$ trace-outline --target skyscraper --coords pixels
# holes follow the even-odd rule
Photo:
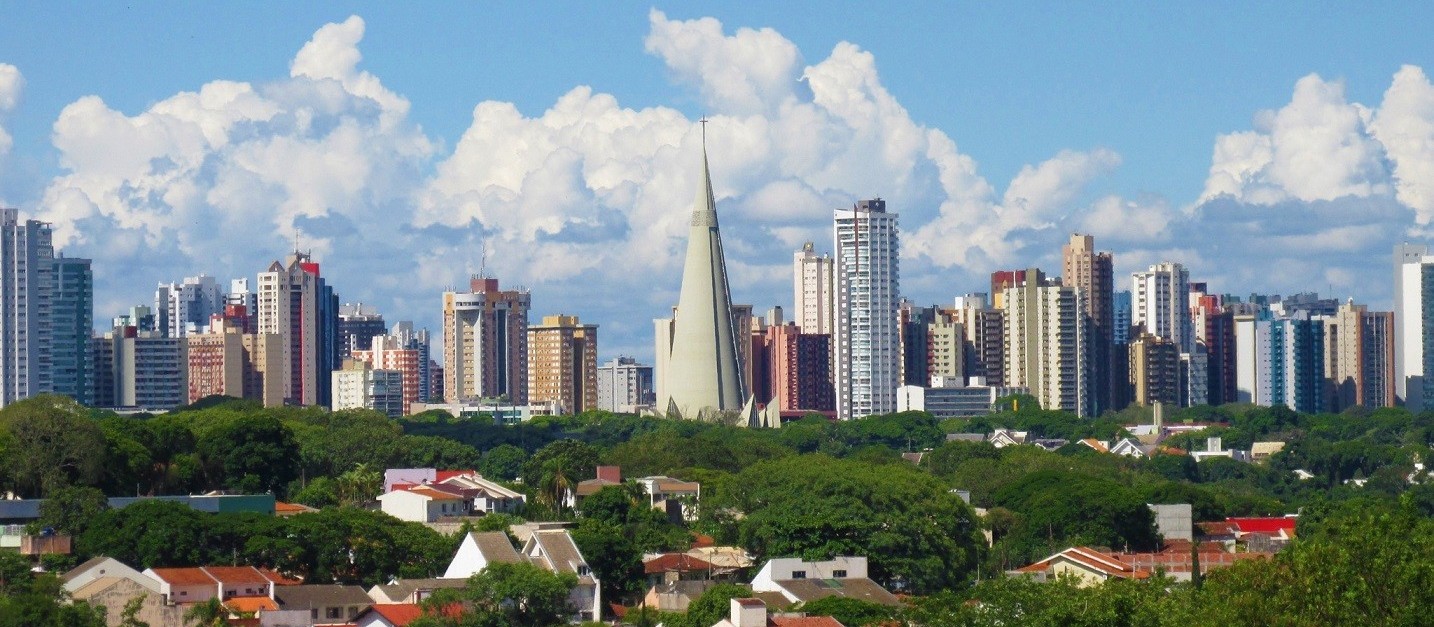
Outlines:
[[[489,398],[505,397],[514,404],[527,404],[527,331],[531,294],[525,290],[500,290],[498,279],[473,276],[468,293],[446,292],[443,296],[444,370],[443,389],[447,402],[461,402]]]
[[[427,328],[415,330],[412,321],[400,321],[394,324],[390,335],[398,340],[401,348],[414,350],[418,351],[418,378],[417,400],[428,403],[430,399],[443,397],[441,392],[435,392],[431,383],[433,379],[430,332]]]
[[[1188,271],[1179,263],[1165,262],[1150,267],[1148,271],[1133,273],[1132,306],[1132,325],[1144,328],[1144,332],[1173,341],[1182,353],[1192,352],[1195,338],[1190,316]]]
[[[689,236],[678,306],[667,337],[663,337],[661,324],[657,329],[658,366],[664,369],[659,386],[665,398],[658,398],[658,410],[683,419],[705,419],[740,410],[749,393],[743,387],[738,341],[749,342],[749,328],[736,329],[709,168],[704,146],[702,160],[702,176],[690,221]]]
[[[309,255],[296,251],[285,264],[276,261],[258,275],[257,316],[257,331],[262,334],[279,334],[284,345],[283,361],[289,365],[285,385],[285,399],[291,403],[304,405],[329,404],[330,374],[334,368],[336,355],[337,297],[320,275],[320,267]]]
[[[1392,315],[1387,312],[1369,312],[1365,305],[1356,305],[1351,301],[1341,305],[1334,316],[1324,317],[1325,349],[1325,374],[1329,382],[1324,406],[1328,411],[1337,412],[1356,405],[1375,407],[1392,406],[1392,361],[1389,357],[1392,340]]]
[[[90,343],[93,332],[93,277],[90,259],[68,258],[61,255],[54,260],[55,287],[51,310],[52,346],[52,383],[54,392],[67,395],[86,405],[93,405],[94,367]]]
[[[794,255],[793,267],[794,285],[794,321],[804,334],[831,334],[833,326],[833,283],[834,267],[831,255],[816,255],[813,242],[807,242]]]
[[[1076,288],[1042,281],[1040,270],[1030,269],[1016,284],[1006,288],[1001,300],[1005,314],[1004,386],[1028,388],[1045,409],[1059,409],[1086,417],[1091,413],[1087,382],[1089,368],[1082,300],[1084,293]]]
[[[902,359],[898,313],[899,294],[898,235],[898,214],[887,212],[884,199],[861,200],[850,210],[835,210],[834,215],[835,278],[834,283],[836,407],[839,419],[845,420],[895,411]]]
[[[636,413],[639,407],[649,406],[654,402],[653,367],[639,364],[631,357],[621,356],[597,367],[598,381],[598,408],[615,413]]]
[[[1063,282],[1084,291],[1083,310],[1089,321],[1088,341],[1091,376],[1090,380],[1093,414],[1098,415],[1108,409],[1119,409],[1113,405],[1118,370],[1112,359],[1111,347],[1114,338],[1113,275],[1113,256],[1108,252],[1096,253],[1091,235],[1073,234],[1062,250],[1064,270]]]
[[[528,327],[528,397],[530,403],[555,403],[561,413],[576,414],[598,407],[597,356],[597,325],[582,324],[576,316],[557,315],[543,317],[542,323]]]
[[[1314,320],[1305,312],[1297,312],[1292,316],[1275,318],[1265,311],[1257,315],[1235,315],[1238,400],[1264,406],[1283,405],[1298,412],[1315,413],[1322,411],[1325,396],[1324,345],[1324,324],[1319,320]]]
[[[371,338],[368,349],[356,349],[346,361],[363,361],[376,370],[396,372],[400,374],[402,401],[398,415],[408,415],[413,402],[427,400],[419,397],[422,390],[421,377],[426,370],[423,366],[426,359],[421,359],[419,350],[415,348],[408,348],[403,338],[392,335],[379,335]]]
[[[31,396],[53,391],[53,335],[51,315],[55,267],[50,224],[34,220],[20,221],[18,209],[0,209],[0,288],[0,303],[3,316],[0,320],[0,407]]]
[[[1425,287],[1434,277],[1434,257],[1428,256],[1428,245],[1405,244],[1395,245],[1394,256],[1395,272],[1394,295],[1395,394],[1397,402],[1402,402],[1413,412],[1423,411],[1424,403],[1423,392],[1426,356],[1425,343],[1425,320],[1434,310],[1434,299],[1429,298]]]

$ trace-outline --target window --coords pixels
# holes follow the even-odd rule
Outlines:
[[[330,619],[334,619],[341,618],[341,608],[337,607],[329,607],[325,609],[325,618]]]
[[[840,579],[847,578],[848,575],[846,570],[839,569],[833,571],[832,577],[836,579]]]
[[[792,571],[791,579],[806,579],[806,571]]]

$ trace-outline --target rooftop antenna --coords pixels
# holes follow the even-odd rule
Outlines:
[[[480,263],[479,278],[488,278],[486,274],[486,238],[480,241]]]

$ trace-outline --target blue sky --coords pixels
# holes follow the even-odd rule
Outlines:
[[[1238,293],[1316,289],[1386,304],[1389,243],[1422,236],[1434,204],[1423,190],[1434,173],[1418,140],[1432,113],[1419,77],[1406,72],[1396,106],[1380,107],[1402,67],[1430,68],[1434,49],[1408,25],[1431,23],[1428,6],[1195,3],[1186,6],[938,3],[898,11],[840,2],[653,5],[615,2],[582,4],[493,3],[448,5],[199,3],[8,6],[0,23],[0,60],[24,76],[16,101],[0,118],[14,145],[0,155],[0,201],[57,223],[67,252],[98,259],[97,321],[150,296],[154,283],[204,271],[223,279],[251,275],[287,248],[295,227],[309,235],[346,300],[374,301],[389,318],[437,322],[435,289],[463,281],[483,240],[498,276],[533,288],[536,313],[574,312],[604,326],[604,353],[650,354],[650,320],[674,300],[682,244],[679,220],[652,225],[660,205],[685,213],[691,179],[692,120],[712,115],[713,166],[738,299],[763,307],[790,302],[790,276],[781,271],[795,241],[824,238],[821,211],[859,197],[884,194],[901,213],[909,256],[903,263],[904,292],[925,303],[982,288],[982,276],[1000,265],[1051,265],[1064,235],[1090,225],[1127,271],[1166,257],[1186,262],[1215,289]],[[229,90],[191,112],[180,96],[217,81],[248,85],[258,99],[246,105]],[[330,22],[344,27],[312,56],[309,75],[289,76],[296,54]],[[855,84],[881,113],[868,119],[829,100]],[[192,122],[209,122],[206,147],[177,129],[153,136],[158,120]],[[862,163],[860,150],[884,151],[879,168]],[[565,96],[579,101],[564,115],[546,115]],[[819,65],[828,82],[797,80]],[[1233,177],[1212,183],[1212,164]],[[241,237],[243,251],[217,251]],[[492,114],[475,124],[479,102]],[[137,162],[120,162],[133,144]]]

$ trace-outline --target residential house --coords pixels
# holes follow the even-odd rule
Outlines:
[[[470,501],[470,511],[474,513],[515,513],[526,503],[526,496],[483,477],[475,472],[456,475],[440,480],[438,485],[456,488]]]
[[[576,509],[583,499],[596,493],[606,487],[622,485],[621,469],[617,466],[596,466],[596,478],[579,481],[573,490],[569,491],[564,498],[566,506]]]
[[[457,489],[440,484],[400,487],[377,497],[383,512],[405,521],[429,523],[434,522],[445,516],[467,516],[471,513],[472,503]]]
[[[188,608],[184,605],[169,604],[157,590],[158,582],[142,575],[137,580],[121,575],[108,575],[88,579],[68,594],[73,601],[83,601],[94,607],[104,608],[106,617],[120,617],[132,601],[137,598],[141,599],[135,615],[137,620],[154,627],[185,627],[184,614]]]
[[[681,580],[657,584],[650,587],[643,599],[643,603],[646,607],[665,612],[686,612],[690,604],[712,587],[722,582],[711,579],[698,579],[696,580]]]
[[[1155,450],[1156,444],[1145,444],[1134,438],[1127,437],[1119,440],[1109,447],[1109,451],[1111,454],[1136,458],[1139,459],[1146,459],[1150,457],[1150,453]]]
[[[1190,454],[1197,462],[1218,457],[1224,457],[1234,459],[1238,461],[1246,462],[1250,461],[1250,452],[1241,450],[1227,449],[1223,448],[1222,438],[1217,436],[1207,437],[1206,448],[1204,451],[1191,451]]]
[[[399,604],[375,604],[360,613],[351,623],[357,627],[405,627],[424,615],[424,608],[417,604],[409,603]],[[458,611],[455,607],[444,611],[455,616]]]
[[[851,598],[884,605],[896,606],[900,603],[895,596],[868,578],[868,559],[863,556],[839,556],[830,560],[820,561],[806,561],[799,558],[779,558],[768,561],[753,579],[751,585],[758,597],[784,601],[788,605],[813,601],[832,596]],[[760,593],[775,593],[769,597]]]
[[[988,442],[993,446],[997,448],[1025,444],[1029,433],[1025,431],[1016,431],[1008,429],[997,429],[992,432],[988,438]]]
[[[310,626],[350,624],[363,612],[373,605],[373,601],[361,587],[346,585],[318,585],[310,584],[276,588],[275,599],[279,608],[286,611],[301,611],[308,618]]]
[[[1035,563],[1010,572],[1013,575],[1025,575],[1042,582],[1049,581],[1061,576],[1071,576],[1077,578],[1078,584],[1083,587],[1101,583],[1113,578],[1128,579],[1145,579],[1151,576],[1150,571],[1140,569],[1112,555],[1086,547],[1070,547]]]
[[[842,623],[828,616],[780,615],[769,615],[766,603],[758,598],[735,598],[730,600],[730,613],[728,617],[714,624],[713,627],[843,627]]]
[[[318,512],[320,510],[306,505],[295,503],[288,503],[275,501],[275,516],[282,517],[290,517],[301,514]]]
[[[476,475],[477,471],[470,469],[455,469],[443,470],[432,468],[394,468],[385,470],[383,492],[388,493],[399,487],[423,485],[443,482],[450,478],[461,475]]]
[[[395,579],[386,584],[375,585],[367,591],[375,605],[417,604],[432,595],[435,590],[453,588],[463,588],[466,584],[466,577],[458,579],[449,578],[401,579]]]
[[[601,616],[601,591],[599,582],[566,529],[529,529],[521,551],[515,551],[507,536],[501,532],[469,533],[464,539],[444,575],[445,580],[462,582],[494,563],[516,563],[525,561],[551,572],[572,574],[579,580],[568,598],[575,611],[574,619],[578,621],[598,620]]]
[[[1158,570],[1176,581],[1191,581],[1193,572],[1192,545],[1189,541],[1167,541],[1161,551],[1150,553],[1116,553],[1112,555],[1122,562],[1141,570],[1154,572]],[[1250,559],[1268,559],[1274,556],[1271,552],[1231,552],[1220,542],[1204,542],[1193,548],[1193,552],[1198,553],[1201,574],[1208,574],[1211,570],[1230,566],[1239,561]]]
[[[1049,452],[1054,452],[1069,443],[1067,439],[1053,438],[1037,438],[1035,439],[1028,439],[1027,443],[1038,447]]]
[[[674,521],[694,521],[697,516],[701,493],[701,485],[697,482],[684,481],[664,476],[650,476],[637,479],[637,483],[642,486],[649,499],[650,505],[655,509],[666,512]]]
[[[1108,444],[1103,441],[1092,438],[1088,438],[1078,441],[1082,444],[1100,453],[1107,453],[1111,452]]]
[[[985,442],[987,438],[985,434],[979,433],[948,433],[946,436],[946,442],[957,441],[961,441],[977,443]]]
[[[1261,441],[1252,443],[1249,461],[1253,463],[1264,463],[1273,455],[1283,450],[1285,443],[1276,441]]]
[[[72,593],[98,579],[105,578],[120,578],[135,582],[143,589],[156,595],[162,594],[159,582],[119,561],[108,557],[100,556],[93,558],[66,572],[61,578],[65,592]]]
[[[684,580],[698,580],[711,579],[711,573],[716,569],[712,563],[685,553],[665,553],[644,557],[644,570],[649,586]]]
[[[1281,517],[1231,517],[1226,519],[1234,528],[1236,542],[1245,544],[1249,551],[1264,552],[1275,552],[1287,545],[1296,536],[1297,514]]]

